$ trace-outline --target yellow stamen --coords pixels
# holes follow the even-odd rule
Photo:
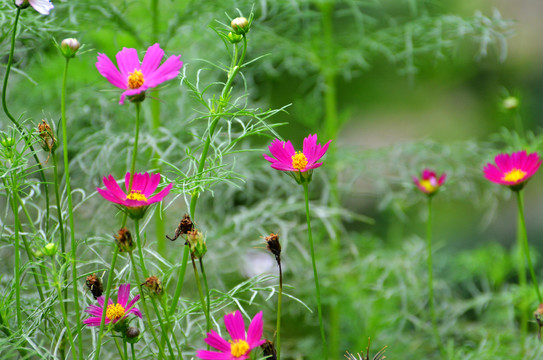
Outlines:
[[[109,304],[107,307],[106,313],[106,317],[110,320],[117,320],[121,318],[125,315],[125,310],[122,305],[118,304]]]
[[[236,357],[240,357],[247,354],[246,353],[250,350],[250,347],[248,343],[244,340],[239,339],[234,341],[230,340],[231,346],[231,354]]]
[[[128,87],[131,89],[136,89],[140,87],[144,84],[144,79],[143,74],[141,70],[135,69],[133,72],[129,73],[128,82]]]
[[[129,195],[127,195],[126,199],[129,200],[144,201],[148,201],[148,200],[145,195],[142,194],[140,190],[132,190]]]
[[[306,157],[301,151],[297,151],[295,155],[292,156],[292,167],[298,170],[304,170],[307,165],[308,162]]]
[[[422,179],[419,183],[428,193],[433,193],[437,188],[437,186],[434,186],[431,182],[430,180],[426,180]]]
[[[523,171],[519,169],[513,169],[508,172],[504,174],[502,180],[508,182],[517,182],[522,179],[526,176],[526,172]]]

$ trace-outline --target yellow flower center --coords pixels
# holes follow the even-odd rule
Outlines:
[[[526,176],[526,172],[523,171],[519,169],[513,169],[506,173],[505,173],[502,180],[504,181],[511,182],[517,182],[522,179]]]
[[[231,354],[236,357],[240,357],[246,354],[250,349],[249,344],[244,340],[239,339],[234,341],[230,340],[231,346]]]
[[[292,164],[293,168],[300,170],[304,170],[307,165],[308,162],[306,157],[301,151],[297,151],[296,154],[292,156]]]
[[[132,190],[129,195],[127,195],[126,199],[130,200],[143,201],[148,201],[148,200],[145,195],[142,194],[140,190]]]
[[[117,320],[121,318],[125,315],[125,310],[122,305],[118,304],[109,304],[107,307],[106,313],[106,317],[110,320]]]
[[[431,185],[433,184],[429,181],[431,180],[427,180],[422,179],[419,183],[428,193],[433,193],[437,188],[437,186]]]
[[[129,73],[128,82],[128,87],[131,89],[136,89],[140,87],[144,84],[144,79],[143,74],[141,70],[135,69],[133,72]]]

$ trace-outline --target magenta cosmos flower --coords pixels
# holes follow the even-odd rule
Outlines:
[[[101,53],[98,54],[96,66],[101,75],[105,77],[111,84],[121,89],[125,90],[121,95],[119,103],[123,104],[126,96],[132,96],[144,93],[147,89],[155,87],[164,82],[172,79],[176,77],[183,64],[180,60],[181,55],[171,55],[161,66],[160,63],[164,55],[164,51],[160,47],[158,42],[147,49],[147,51],[141,64],[136,49],[130,48],[124,48],[116,54],[116,58],[119,70],[106,55]]]
[[[528,154],[525,150],[507,154],[500,154],[495,157],[495,164],[488,163],[483,170],[485,177],[490,181],[499,184],[508,186],[513,190],[519,190],[523,188],[526,183],[537,171],[541,164],[541,159],[537,153],[532,153]]]
[[[173,185],[172,182],[154,196],[151,196],[157,188],[161,179],[160,174],[135,173],[133,177],[131,190],[129,188],[131,174],[128,171],[125,176],[125,180],[126,194],[120,187],[112,175],[102,178],[106,189],[97,188],[97,191],[107,200],[122,206],[128,213],[132,219],[140,219],[144,214],[149,205],[163,200],[169,193]]]
[[[332,139],[323,146],[317,143],[317,135],[315,134],[305,138],[303,142],[303,151],[296,151],[290,141],[283,142],[278,139],[274,139],[269,147],[271,157],[263,153],[264,158],[271,163],[271,167],[277,170],[289,172],[289,175],[293,176],[298,183],[309,182],[311,179],[311,173],[313,169],[320,167],[324,163],[318,161],[324,156]]]
[[[255,315],[250,324],[247,333],[245,331],[245,324],[241,313],[237,311],[232,314],[227,314],[224,318],[225,326],[232,340],[227,341],[213,330],[207,334],[206,343],[219,351],[198,350],[196,354],[200,359],[211,360],[241,360],[248,359],[252,349],[261,345],[266,341],[262,338],[263,330],[262,311]]]
[[[413,181],[418,188],[423,192],[429,195],[432,195],[436,193],[445,181],[446,177],[445,173],[438,178],[435,172],[428,169],[423,170],[421,178],[413,177]]]
[[[105,325],[112,323],[114,324],[127,318],[130,313],[142,318],[142,313],[134,306],[141,296],[137,295],[129,302],[130,292],[130,284],[121,284],[118,290],[117,301],[115,304],[110,297],[108,300],[108,305],[106,309]],[[104,309],[105,296],[101,296],[97,298],[99,305],[90,305],[85,311],[93,316],[85,320],[82,322],[88,326],[100,326],[101,321]]]
[[[53,4],[48,0],[15,0],[15,4],[17,7],[24,8],[28,6],[29,5],[33,7],[36,11],[44,15],[48,15],[50,11],[50,10],[54,8]]]

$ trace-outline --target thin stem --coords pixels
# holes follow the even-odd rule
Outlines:
[[[279,290],[277,308],[277,317],[276,334],[277,332],[276,341],[276,350],[277,360],[280,360],[280,339],[281,317],[281,308],[282,302],[283,284],[283,280],[282,269],[280,261],[278,261],[279,271]]]
[[[524,289],[527,283],[526,274],[525,270],[526,270],[524,255],[524,249],[523,234],[521,230],[520,226],[517,226],[517,266],[519,285],[521,289]],[[525,350],[526,338],[528,331],[528,310],[525,302],[520,302],[520,333],[521,339],[522,349]],[[520,224],[521,220],[520,218],[520,214],[517,214],[517,224]]]
[[[140,294],[140,298],[142,302],[145,315],[148,325],[150,331],[154,341],[158,348],[159,352],[159,359],[166,358],[166,356],[163,347],[156,334],[155,330],[151,321],[150,315],[145,298],[145,294],[144,294],[142,286],[138,286]],[[138,284],[142,284],[136,265],[132,252],[129,252],[129,254],[134,271],[135,278]],[[173,358],[173,352],[172,355]]]
[[[434,336],[439,347],[442,352],[445,352],[438,329],[435,308],[434,300],[433,277],[432,252],[432,198],[430,195],[428,198],[428,213],[426,233],[427,247],[427,260],[428,282],[429,303],[432,326]]]
[[[128,355],[127,344],[126,339],[123,338],[123,345],[124,355],[124,359],[128,359]]]
[[[177,350],[179,356],[181,360],[183,360],[182,352],[176,337],[172,328],[167,305],[164,296],[160,296],[160,303],[162,307],[163,311],[165,315],[165,319],[166,325],[168,329],[168,332],[172,334],[172,337]],[[165,339],[160,340],[164,343]]]
[[[56,263],[56,255],[52,259],[52,264],[53,274],[55,277],[54,282],[57,292],[60,306],[64,321],[64,324],[67,330],[68,335],[68,339],[71,345],[72,351],[72,356],[74,360],[77,358],[77,354],[73,351],[76,347],[73,338],[73,336],[70,325],[66,306],[64,306],[65,300],[61,286],[61,284],[58,278],[62,274],[57,274]],[[62,280],[64,281],[64,276],[62,276]],[[61,339],[62,342],[66,339]]]
[[[202,309],[205,315],[206,319],[206,324],[210,323],[209,315],[207,309],[206,303],[203,292],[199,275],[198,270],[196,266],[195,261],[193,256],[191,256],[192,263],[196,282],[199,293],[200,299],[202,305]]]
[[[185,244],[184,249],[183,258],[181,264],[179,274],[179,279],[172,300],[172,304],[169,310],[168,317],[172,317],[175,313],[180,296],[182,291],[183,283],[182,279],[184,279],[188,262],[188,257],[190,252],[189,247]]]
[[[2,106],[5,113],[21,134],[30,150],[37,165],[41,176],[43,186],[44,186],[46,206],[46,233],[49,233],[49,193],[45,175],[43,168],[37,156],[32,144],[31,138],[27,132],[19,123],[8,110],[7,103],[7,87],[14,54],[15,43],[17,28],[21,9],[17,7],[16,15],[12,31],[11,45],[3,83],[2,94]]]
[[[527,262],[532,280],[533,284],[535,290],[540,304],[543,303],[542,297],[539,288],[532,263],[530,254],[529,249],[529,245],[527,237],[527,233],[524,215],[524,202],[522,190],[517,191],[518,213],[519,225],[522,234],[524,246],[524,250]]]
[[[207,316],[206,320],[206,333],[209,333],[211,328],[210,309],[210,293],[208,285],[207,278],[205,270],[203,258],[200,258],[199,260],[201,272],[202,272],[202,277],[204,281],[204,285],[206,294]]]
[[[136,360],[135,349],[134,350],[134,345],[135,344],[131,343],[131,347],[132,359],[135,360]]]
[[[136,113],[136,124],[135,129],[134,144],[131,162],[130,171],[130,179],[128,187],[129,193],[131,192],[135,169],[139,139],[140,121],[140,115],[141,105],[140,101],[135,103]],[[121,228],[125,227],[127,220],[128,214],[129,213],[125,212],[122,221]]]
[[[19,232],[20,221],[18,213],[17,201],[16,200],[17,196],[14,194],[18,191],[15,186],[16,186],[12,176],[13,188],[12,207],[14,214],[14,238],[15,266],[14,270],[15,284],[16,310],[16,319],[18,328],[22,330],[22,319],[20,297],[20,265]]]
[[[115,244],[111,265],[106,286],[105,296],[104,300],[104,304],[108,304],[109,302],[112,285],[114,276],[114,272],[116,261],[118,256],[119,250],[118,246]],[[100,325],[98,339],[97,344],[95,352],[94,360],[99,360],[100,352],[102,341],[105,325],[106,311],[102,311],[102,317]]]
[[[149,276],[144,260],[140,235],[139,223],[139,219],[134,219],[135,230],[136,234],[136,240],[137,246],[140,262],[140,266],[144,276],[146,280]],[[174,352],[166,330],[159,312],[154,299],[150,297],[152,304],[155,309],[155,313],[159,322],[162,332],[163,338],[166,337],[168,348],[173,359],[174,356]],[[151,320],[150,320],[145,299],[144,300],[143,286],[139,286],[141,296],[148,319],[151,332],[154,339],[158,346],[160,351],[165,354],[162,344],[159,342],[154,329],[151,325]],[[130,253],[130,257],[133,264],[134,271],[136,278],[138,284],[144,284],[140,279],[133,257],[132,253]]]
[[[114,341],[116,345],[119,355],[121,359],[121,360],[125,360],[125,358],[124,358],[122,350],[119,344],[118,338],[116,337],[114,337]]]
[[[68,145],[66,110],[66,88],[68,68],[70,58],[66,57],[62,84],[61,99],[61,113],[62,131],[63,143],[64,165],[65,178],[68,204],[69,223],[70,229],[71,253],[71,258],[73,287],[74,311],[76,315],[79,359],[83,359],[83,345],[81,333],[82,327],[79,304],[79,293],[77,287],[77,282],[78,278],[77,273],[76,255],[77,251],[77,243],[75,239],[75,231],[71,190],[71,186],[69,168]]]
[[[54,180],[54,186],[56,202],[59,228],[61,246],[62,260],[64,263],[66,260],[66,240],[64,228],[64,224],[59,186],[58,167],[58,161],[57,156],[55,151],[52,151],[53,164]],[[67,282],[67,275],[65,271],[63,274],[63,284]],[[64,290],[64,297],[67,298],[67,287]],[[67,312],[67,303],[65,303],[64,306]]]
[[[317,302],[319,321],[321,335],[322,339],[323,353],[323,358],[328,360],[328,350],[325,333],[323,322],[321,302],[320,289],[319,285],[317,268],[312,235],[310,220],[309,203],[308,184],[304,182],[303,186],[305,199],[306,217],[308,229],[308,237],[310,245],[310,248],[312,263],[315,285]]]

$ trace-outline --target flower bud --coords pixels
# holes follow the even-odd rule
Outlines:
[[[270,235],[265,237],[264,240],[265,240],[267,244],[267,248],[275,257],[277,262],[280,263],[281,247],[279,240],[279,236],[278,234],[270,233]]]
[[[231,26],[235,34],[239,35],[243,35],[247,33],[250,29],[250,22],[244,17],[237,17],[231,21]]]
[[[58,146],[58,144],[53,132],[50,126],[46,121],[47,120],[42,119],[42,122],[38,124],[37,130],[39,135],[41,139],[40,144],[43,150],[49,153],[53,152]]]
[[[508,97],[504,99],[502,105],[505,110],[512,110],[516,109],[519,105],[519,99],[516,97],[512,96],[508,96]]]
[[[137,343],[140,339],[140,331],[138,328],[131,326],[127,328],[125,332],[125,337],[128,343],[134,344]]]
[[[151,295],[157,296],[161,296],[163,292],[163,287],[161,282],[158,278],[157,276],[151,276],[146,279],[146,281],[141,285],[146,287],[149,291]]]
[[[103,293],[103,285],[101,280],[96,274],[92,274],[86,277],[86,285],[87,287],[90,291],[95,299],[99,298]]]
[[[207,251],[207,247],[203,235],[200,231],[195,229],[187,233],[187,244],[189,245],[193,258],[202,258]]]
[[[239,43],[242,40],[243,36],[241,35],[236,34],[231,32],[229,32],[227,36],[228,41],[233,44]]]
[[[67,38],[63,40],[62,40],[60,48],[62,54],[67,58],[71,58],[75,56],[80,47],[80,44],[78,40],[74,38]]]
[[[42,250],[42,253],[47,256],[53,256],[57,253],[58,247],[58,245],[54,243],[49,243],[45,245]]]
[[[0,143],[4,148],[9,149],[15,146],[15,139],[11,137],[4,137],[0,142]]]
[[[132,238],[130,231],[126,228],[121,228],[118,232],[114,237],[117,245],[119,248],[119,252],[132,252],[135,248],[135,244]]]
[[[30,6],[29,0],[15,0],[14,2],[17,7],[21,9],[24,9]]]

